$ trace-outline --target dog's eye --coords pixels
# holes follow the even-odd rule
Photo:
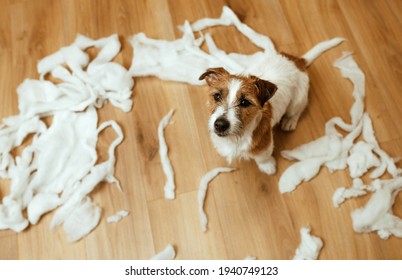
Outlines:
[[[243,107],[247,107],[251,105],[251,102],[248,100],[244,98],[242,98],[239,103],[240,106]]]
[[[213,96],[214,100],[217,102],[221,101],[222,97],[221,93],[217,92],[218,93],[214,93]]]

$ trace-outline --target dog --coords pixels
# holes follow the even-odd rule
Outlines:
[[[295,129],[302,113],[308,104],[309,77],[306,71],[312,62],[324,52],[336,46],[342,42],[343,38],[334,38],[334,39],[322,42],[300,57],[296,57],[285,53],[279,53],[265,54],[258,64],[252,65],[243,74],[231,74],[223,68],[208,68],[198,79],[205,80],[209,88],[208,106],[210,111],[208,126],[212,142],[220,155],[226,158],[230,165],[235,158],[253,159],[261,171],[272,176],[276,171],[276,161],[272,155],[274,147],[273,138],[273,127],[280,122],[282,130],[291,131]]]

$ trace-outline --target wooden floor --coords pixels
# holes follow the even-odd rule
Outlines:
[[[124,194],[108,184],[101,184],[91,196],[103,208],[103,217],[97,228],[81,241],[69,245],[61,228],[50,232],[49,225],[53,213],[46,215],[39,223],[18,234],[11,231],[0,231],[0,259],[148,259],[170,243],[177,249],[177,259],[242,259],[250,254],[260,259],[291,259],[300,241],[299,228],[310,224],[312,233],[323,238],[324,246],[319,259],[402,259],[402,240],[394,237],[384,241],[375,234],[357,234],[352,229],[350,213],[365,203],[369,197],[354,199],[335,209],[332,205],[332,195],[337,187],[352,185],[347,170],[331,174],[324,168],[314,180],[303,184],[294,192],[283,195],[278,192],[278,177],[291,163],[280,157],[278,151],[292,148],[323,135],[325,122],[333,116],[340,116],[349,121],[349,110],[352,104],[352,87],[331,64],[345,50],[354,51],[356,60],[366,75],[366,108],[372,118],[377,137],[383,149],[393,156],[402,156],[402,0],[334,0],[330,1],[314,0],[249,0],[134,0],[115,1],[65,0],[1,0],[0,20],[0,118],[18,113],[16,87],[26,78],[38,78],[35,65],[39,59],[73,42],[77,32],[97,39],[117,32],[123,43],[123,50],[116,60],[129,68],[133,51],[127,40],[132,35],[142,31],[151,37],[171,40],[182,36],[176,27],[187,19],[191,21],[205,17],[219,17],[223,5],[229,5],[242,20],[258,32],[270,36],[279,49],[299,56],[318,42],[337,36],[345,37],[349,41],[320,57],[308,70],[311,78],[310,103],[296,131],[291,133],[276,131],[276,152],[278,171],[274,177],[261,174],[253,162],[241,161],[233,164],[239,171],[218,176],[210,185],[205,207],[209,220],[209,230],[205,233],[201,232],[197,203],[197,191],[200,178],[211,169],[228,164],[217,155],[210,141],[207,129],[206,88],[165,81],[150,77],[136,79],[133,98],[134,106],[130,113],[124,113],[109,105],[99,111],[101,120],[116,119],[123,128],[126,138],[117,151],[116,174],[123,186]],[[173,202],[163,198],[164,175],[158,153],[157,127],[160,120],[172,107],[178,109],[172,119],[175,124],[167,126],[166,135],[170,156],[176,175],[177,197]],[[219,47],[229,52],[252,53],[258,49],[232,27],[219,27],[210,30]],[[130,211],[130,215],[118,224],[106,224],[106,217],[123,209]],[[103,136],[99,145],[100,153],[106,158],[105,148],[114,138],[114,134],[108,130]],[[8,194],[8,182],[0,180],[0,199]],[[402,215],[402,196],[398,195],[394,209],[397,215]]]

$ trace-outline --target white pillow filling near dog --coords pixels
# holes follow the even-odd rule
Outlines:
[[[183,38],[172,41],[149,39],[144,33],[140,33],[132,37],[130,41],[135,51],[131,67],[129,72],[135,77],[148,76],[152,75],[164,80],[169,80],[189,83],[195,85],[202,85],[205,81],[201,81],[197,78],[208,68],[215,67],[224,67],[230,72],[242,72],[254,62],[260,61],[264,53],[276,52],[273,44],[269,37],[257,33],[245,24],[240,21],[231,9],[225,6],[220,19],[202,19],[190,25],[187,21],[180,28],[183,32]],[[199,31],[214,25],[234,25],[238,30],[255,44],[264,49],[264,52],[258,52],[248,55],[234,53],[228,54],[217,48],[211,36],[207,34],[205,37],[210,53],[203,52],[200,47],[204,41],[204,37],[195,39],[193,32]]]
[[[27,79],[17,88],[19,115],[6,118],[0,128],[0,176],[11,181],[10,193],[3,198],[3,202],[0,206],[0,229],[11,229],[18,232],[26,228],[30,224],[36,224],[45,213],[56,210],[51,222],[53,228],[62,223],[69,242],[77,241],[94,229],[99,222],[101,210],[88,196],[95,187],[102,181],[114,183],[120,188],[119,183],[114,176],[115,149],[123,141],[123,133],[115,121],[108,121],[98,125],[98,117],[95,107],[101,107],[106,100],[127,113],[132,107],[131,92],[134,82],[128,71],[121,65],[111,61],[120,51],[120,42],[117,35],[94,40],[78,34],[74,43],[42,59],[38,64],[39,80]],[[99,133],[107,127],[112,127],[117,136],[109,147],[107,160],[97,164],[96,144],[99,137]],[[20,155],[14,158],[11,154],[12,149],[20,146],[29,135],[33,135],[31,143],[26,144]],[[98,54],[91,62],[85,50],[91,46],[100,49]],[[48,116],[53,117],[48,128],[41,118]],[[48,73],[60,82],[52,82],[46,79]],[[22,214],[27,209],[27,218]]]
[[[333,197],[333,203],[336,208],[347,199],[364,195],[368,192],[374,192],[370,200],[363,208],[355,210],[352,214],[353,227],[356,232],[365,232],[376,231],[381,238],[386,239],[392,234],[398,237],[402,237],[402,226],[401,219],[393,215],[392,208],[395,197],[401,189],[402,181],[402,169],[396,167],[394,159],[381,149],[375,137],[371,119],[364,111],[365,82],[364,75],[350,54],[345,54],[334,63],[340,69],[343,76],[351,80],[354,86],[353,94],[355,101],[350,111],[352,123],[347,124],[337,116],[326,123],[326,135],[309,143],[300,146],[290,151],[282,151],[282,156],[289,160],[299,160],[299,162],[292,165],[282,174],[279,183],[279,188],[282,193],[293,191],[301,182],[310,180],[317,175],[321,166],[327,166],[331,171],[349,168],[350,176],[354,179],[353,186],[349,188],[342,187],[337,189]],[[376,179],[372,184],[364,185],[360,178],[367,172],[373,169],[370,175],[370,179]],[[389,180],[378,180],[386,171],[395,179]],[[350,133],[343,137],[337,132],[335,125]],[[360,134],[364,135],[362,141],[354,142]]]
[[[390,180],[382,180],[378,181],[381,186],[379,187],[373,187],[377,189],[372,195],[366,205],[352,212],[352,217],[353,227],[356,232],[369,232],[376,231],[380,238],[387,239],[390,235],[394,235],[397,237],[402,238],[402,219],[394,215],[392,209],[395,199],[398,194],[402,189],[402,177],[398,177]]]
[[[200,215],[201,227],[204,232],[206,232],[208,220],[206,214],[203,209],[207,191],[209,182],[213,180],[217,175],[223,172],[231,172],[235,170],[234,168],[220,167],[219,167],[210,171],[201,178],[199,186],[198,195],[198,201],[199,211]]]

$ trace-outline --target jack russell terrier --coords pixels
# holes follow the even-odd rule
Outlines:
[[[256,65],[251,66],[244,75],[236,75],[228,73],[224,68],[210,68],[198,78],[206,81],[210,95],[208,104],[211,113],[208,125],[212,141],[219,154],[227,159],[229,164],[236,158],[254,159],[262,172],[271,175],[275,173],[276,169],[275,159],[272,155],[274,146],[273,139],[273,127],[280,122],[282,130],[289,131],[294,130],[302,113],[308,104],[309,77],[306,72],[307,67],[319,56],[327,50],[336,46],[342,42],[343,38],[335,38],[328,41],[321,42],[301,57],[297,57],[284,53],[266,54],[264,58]]]

